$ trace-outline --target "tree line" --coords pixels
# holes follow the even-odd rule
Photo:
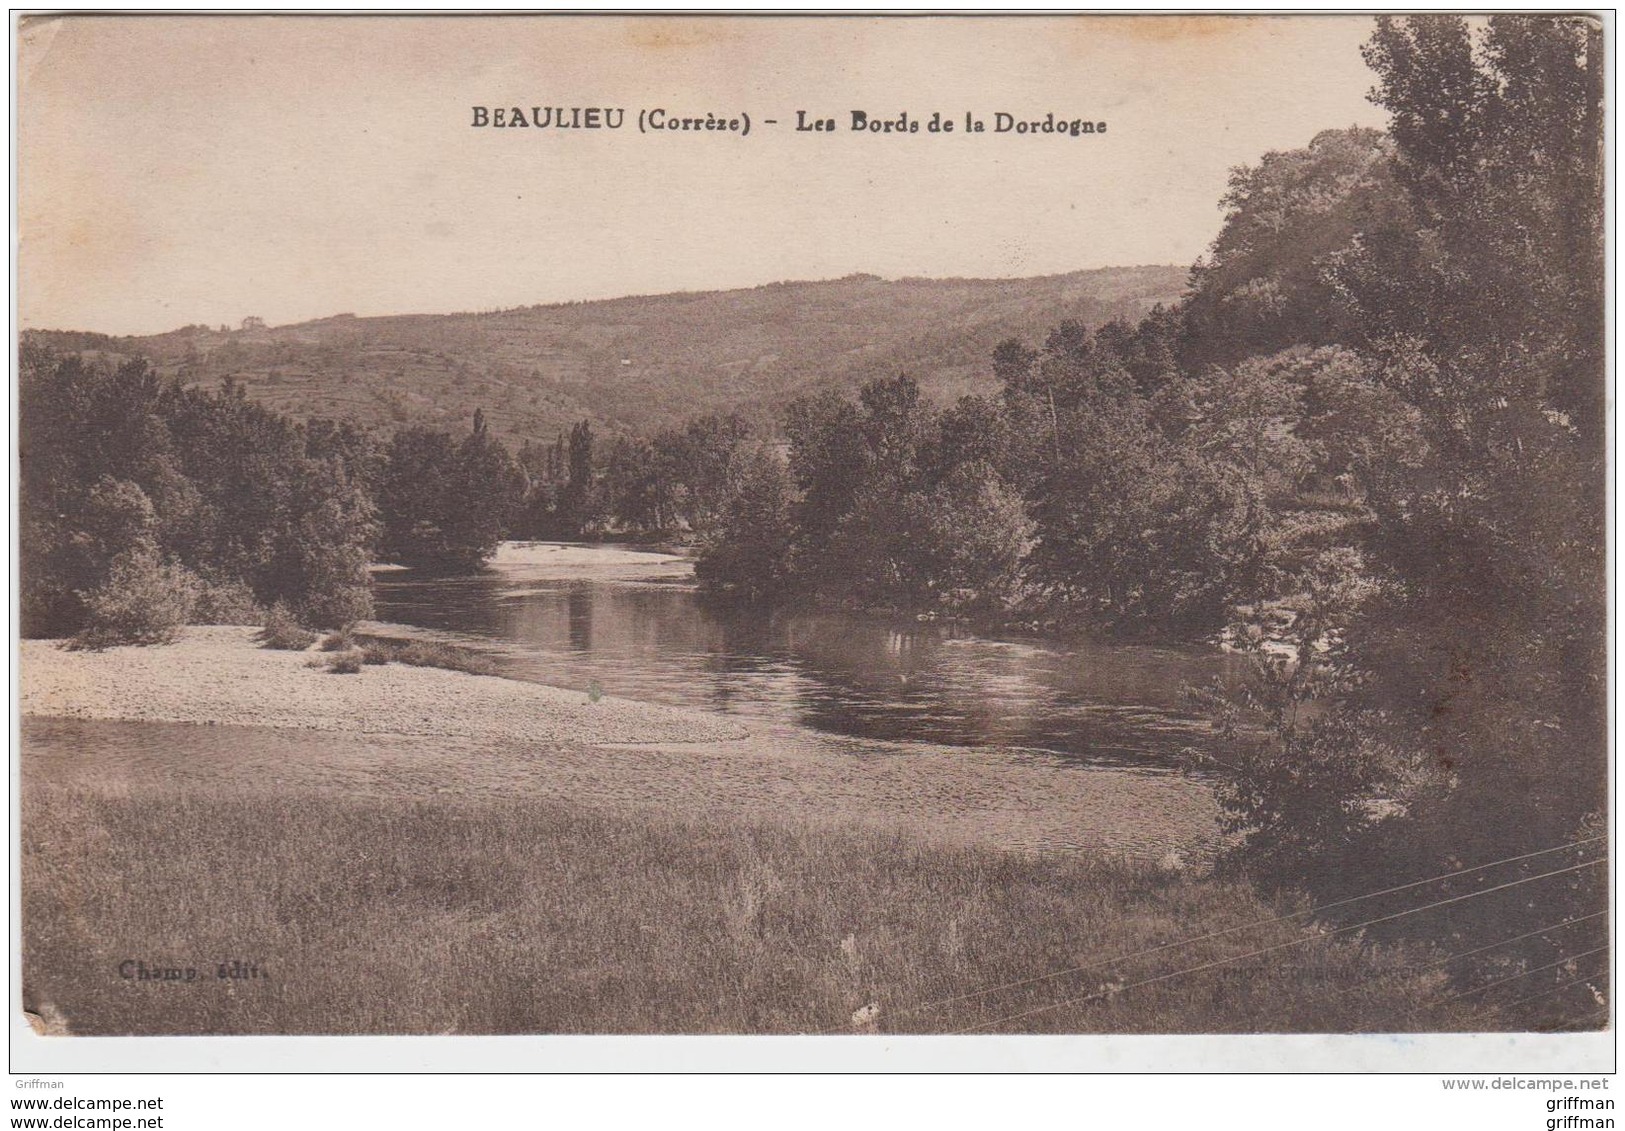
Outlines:
[[[19,351],[21,629],[27,636],[72,637],[91,645],[165,641],[184,623],[259,623],[273,608],[311,627],[337,627],[371,614],[370,562],[380,561],[453,574],[480,569],[504,538],[575,538],[704,530],[732,489],[733,465],[753,439],[737,417],[703,418],[645,440],[618,437],[600,444],[585,420],[550,445],[525,445],[515,456],[491,434],[481,411],[462,436],[414,425],[385,438],[323,418],[301,422],[251,402],[233,382],[211,391],[160,378],[144,358],[117,360],[98,350],[60,352],[29,341]]]
[[[143,359],[111,365],[75,354],[59,355],[24,343],[19,364],[19,519],[21,632],[28,636],[80,635],[89,644],[164,640],[180,622],[243,623],[278,605],[315,624],[341,623],[370,614],[369,549],[377,533],[377,509],[368,489],[367,440],[349,426],[319,420],[303,425],[249,402],[236,387],[209,394],[160,380]]]

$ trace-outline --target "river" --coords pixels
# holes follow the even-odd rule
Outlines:
[[[1234,676],[1241,661],[1212,648],[1039,641],[978,635],[957,624],[809,611],[771,613],[720,607],[697,594],[687,562],[630,548],[508,544],[486,572],[452,579],[390,570],[377,574],[377,618],[492,651],[511,677],[786,724],[846,737],[1045,752],[1081,764],[1172,769],[1184,749],[1207,742],[1206,729],[1185,700],[1184,688]]]

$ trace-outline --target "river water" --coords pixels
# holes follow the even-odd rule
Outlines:
[[[474,577],[438,578],[403,571],[378,574],[377,617],[493,651],[509,676],[630,698],[698,708],[848,737],[1043,751],[1079,763],[1171,769],[1183,749],[1207,742],[1205,727],[1186,702],[1184,688],[1234,676],[1241,661],[1211,648],[1044,642],[984,637],[953,624],[819,612],[769,613],[719,607],[694,591],[687,565],[662,556],[620,554],[615,564],[561,568],[519,555],[499,555],[495,566]]]

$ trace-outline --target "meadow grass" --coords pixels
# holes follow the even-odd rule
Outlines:
[[[24,1005],[80,1034],[351,1033],[756,1033],[951,1032],[1086,995],[1104,997],[1031,1015],[989,1031],[1134,1033],[1271,1032],[1483,1027],[1456,1008],[1428,1008],[1447,992],[1438,970],[1408,973],[1418,955],[1367,950],[1293,920],[1053,978],[1045,975],[1279,915],[1244,887],[1121,862],[940,847],[888,835],[808,827],[689,824],[656,816],[588,812],[562,805],[385,800],[211,791],[111,794],[43,784],[25,790],[22,845]],[[192,983],[120,978],[124,961],[198,971]],[[1143,986],[1132,983],[1297,939],[1310,942]],[[255,964],[268,978],[218,979],[219,963]],[[937,1006],[944,1000],[1033,977],[1043,980]]]

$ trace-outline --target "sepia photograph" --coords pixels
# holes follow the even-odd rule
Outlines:
[[[794,1036],[883,1065],[897,1038],[951,1036],[966,1068],[989,1037],[1089,1037],[1070,1070],[1160,1056],[1130,1037],[1218,1037],[1186,1069],[1275,1070],[1279,1037],[1359,1038],[1290,1053],[1329,1071],[1569,1064],[1612,1072],[1608,284],[1612,22],[1591,14],[1318,16],[15,15],[13,1065],[116,1068],[127,1047],[83,1038]]]

